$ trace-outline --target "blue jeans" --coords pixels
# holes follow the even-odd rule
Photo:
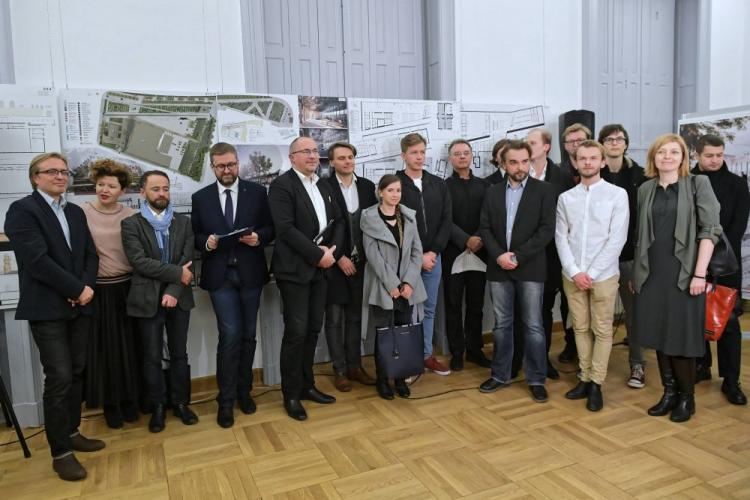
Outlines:
[[[421,275],[427,296],[424,306],[423,330],[424,336],[424,358],[426,359],[432,355],[435,315],[442,272],[441,256],[439,253],[432,271],[421,270]]]
[[[491,370],[491,377],[499,382],[510,383],[511,365],[514,350],[513,339],[514,305],[515,296],[518,295],[518,307],[523,327],[524,349],[523,367],[528,385],[544,385],[547,371],[547,363],[546,342],[542,318],[544,282],[529,282],[509,280],[501,282],[490,282],[490,290],[495,318],[495,324],[493,329],[494,349]]]
[[[236,268],[228,267],[226,273],[224,284],[218,289],[209,293],[216,316],[219,335],[216,359],[216,374],[219,391],[218,402],[223,405],[232,405],[236,399],[247,397],[252,389],[253,373],[253,363],[256,347],[256,321],[261,297],[262,287],[248,287],[242,286],[239,274]]]

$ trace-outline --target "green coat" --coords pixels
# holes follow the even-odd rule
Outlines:
[[[677,216],[674,233],[675,245],[674,254],[681,264],[677,287],[684,291],[688,290],[695,266],[698,250],[698,241],[702,239],[711,239],[715,245],[722,233],[719,216],[720,208],[709,181],[705,176],[688,176],[678,178],[678,195]],[[638,191],[637,239],[634,260],[634,284],[636,293],[640,293],[642,287],[649,275],[649,260],[648,251],[654,239],[652,223],[652,204],[658,184],[658,177],[642,183]],[[695,195],[691,183],[695,182]]]

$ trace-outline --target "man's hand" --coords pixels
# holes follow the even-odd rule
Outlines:
[[[515,260],[515,254],[512,252],[506,252],[497,257],[497,262],[500,267],[505,270],[513,270],[519,266]]]
[[[583,291],[591,289],[593,285],[593,281],[588,274],[583,272],[580,272],[572,277],[573,282],[579,290]]]
[[[392,298],[395,299],[399,298],[401,296],[401,292],[399,288],[392,289],[389,293]]]
[[[177,304],[177,299],[174,297],[168,294],[164,294],[161,303],[162,307],[169,308],[174,308]]]
[[[206,242],[206,246],[209,251],[215,250],[218,247],[219,241],[218,237],[214,234],[210,234]]]
[[[336,250],[336,245],[331,246],[333,247],[319,246],[324,252],[323,256],[318,262],[317,266],[325,269],[331,267],[335,263],[335,259],[332,253]]]
[[[400,288],[400,292],[401,296],[408,300],[411,296],[413,292],[413,288],[407,283],[403,283]]]
[[[259,246],[260,244],[260,240],[258,235],[256,232],[252,232],[251,234],[240,237],[239,240],[240,242],[252,247]]]
[[[481,250],[483,246],[482,239],[478,236],[470,236],[466,243],[466,246],[471,252],[475,253]]]
[[[86,285],[81,293],[78,297],[75,302],[83,307],[87,304],[93,299],[94,293],[93,289],[87,285]]]
[[[437,253],[430,251],[423,253],[423,260],[422,269],[429,272],[433,269],[436,263]]]
[[[346,256],[341,256],[337,262],[337,265],[346,276],[352,276],[357,273],[356,267],[352,261]]]
[[[181,282],[186,286],[190,284],[193,278],[193,274],[190,270],[189,268],[192,264],[192,261],[188,262],[182,266],[182,271]]]

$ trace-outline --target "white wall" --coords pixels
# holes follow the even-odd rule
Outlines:
[[[580,109],[582,104],[582,0],[461,0],[455,2],[456,14],[456,99],[468,102],[478,102],[520,104],[543,104],[548,128],[557,136],[557,123],[559,114],[572,109]],[[554,143],[553,158],[559,158],[559,146]]]
[[[743,0],[715,0],[710,3],[710,71],[707,77],[709,81],[709,109],[716,109],[744,105],[750,103],[750,33],[746,30],[750,23],[750,4]]]
[[[66,0],[10,0],[16,84],[50,86],[61,88],[109,88],[146,91],[223,92],[244,92],[243,50],[239,0]]]

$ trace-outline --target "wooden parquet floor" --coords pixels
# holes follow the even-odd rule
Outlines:
[[[697,414],[685,425],[647,416],[646,409],[660,398],[661,389],[653,353],[648,353],[647,387],[638,391],[627,387],[627,346],[613,348],[607,382],[604,388],[605,408],[596,414],[585,410],[584,401],[567,401],[563,394],[575,384],[574,366],[555,364],[565,372],[559,381],[549,381],[550,402],[534,404],[523,381],[488,396],[476,390],[489,372],[467,363],[465,370],[443,377],[428,373],[412,387],[412,400],[382,401],[371,387],[358,386],[347,395],[334,391],[331,376],[317,376],[318,387],[337,396],[337,404],[326,406],[305,403],[310,418],[301,424],[285,416],[278,390],[258,397],[259,411],[248,417],[237,411],[235,427],[221,430],[215,422],[216,405],[213,401],[193,406],[202,419],[197,426],[186,427],[170,416],[165,432],[154,435],[146,431],[147,417],[120,430],[109,430],[101,417],[92,417],[82,426],[84,434],[105,439],[108,447],[99,453],[77,454],[90,473],[85,481],[70,484],[55,478],[43,433],[30,439],[33,458],[23,459],[18,445],[0,447],[0,498],[45,498],[291,498],[330,499],[347,498],[553,498],[645,498],[750,498],[750,408],[729,405],[721,393],[716,365],[713,380],[697,385]],[[743,385],[750,392],[750,344],[744,342]],[[0,443],[10,441],[15,437],[3,428]],[[322,374],[330,371],[329,365],[315,367]],[[552,352],[556,355],[560,349],[558,334]],[[213,394],[195,394],[197,400]]]

